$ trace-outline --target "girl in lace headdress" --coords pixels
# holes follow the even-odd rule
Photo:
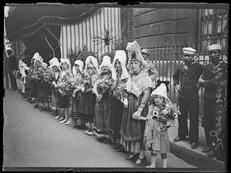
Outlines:
[[[126,91],[128,95],[128,99],[125,99],[125,104],[126,106],[123,112],[122,122],[121,127],[121,143],[126,151],[130,153],[126,159],[136,161],[136,164],[140,165],[144,163],[144,148],[143,141],[144,123],[141,119],[141,117],[146,117],[148,110],[148,104],[147,104],[150,93],[150,89],[152,86],[152,82],[147,73],[144,69],[146,63],[140,51],[140,47],[136,41],[128,44],[126,48],[128,52],[128,58],[129,56],[128,63],[129,72],[130,74],[126,86]]]
[[[29,72],[27,76],[26,81],[29,92],[29,97],[28,101],[31,103],[34,103],[36,101],[37,97],[37,88],[36,79],[34,78],[33,77],[37,69],[37,67],[35,67],[35,58],[36,60],[38,56],[39,58],[39,54],[40,53],[36,52],[31,59],[31,63]],[[37,107],[37,104],[34,106]]]
[[[48,110],[49,108],[49,102],[50,88],[48,84],[43,80],[44,78],[44,71],[48,68],[46,63],[42,61],[44,60],[43,59],[39,54],[35,54],[34,59],[35,73],[34,74],[36,80],[37,90],[37,98],[35,108],[40,108],[40,111]]]
[[[84,74],[84,79],[83,84],[84,82],[83,95],[83,107],[82,111],[84,120],[88,123],[88,128],[84,133],[91,136],[92,135],[94,135],[93,130],[93,122],[95,111],[96,96],[94,92],[93,91],[93,86],[94,86],[99,74],[98,64],[97,59],[93,56],[88,56],[86,59],[85,63]]]
[[[51,85],[52,86],[51,89],[51,107],[53,111],[52,114],[56,117],[54,118],[58,118],[58,93],[57,84],[61,70],[59,64],[60,66],[59,60],[55,57],[53,58],[49,61],[50,65],[49,67],[52,71],[54,75],[54,78]]]
[[[69,113],[70,100],[69,96],[70,94],[69,92],[71,80],[72,79],[71,66],[69,59],[63,58],[61,58],[60,67],[61,65],[61,71],[59,79],[57,83],[58,87],[59,94],[58,99],[58,106],[61,111],[61,118],[59,119],[60,123],[70,124],[71,122],[70,111]]]
[[[81,124],[81,119],[83,103],[83,91],[82,93],[83,87],[83,67],[84,65],[82,61],[80,60],[76,60],[72,69],[73,79],[73,87],[74,89],[72,95],[72,118],[74,118],[77,126],[80,124]]]
[[[156,166],[156,161],[157,153],[160,153],[162,158],[163,168],[167,168],[167,152],[170,152],[170,148],[169,139],[167,128],[172,124],[174,124],[175,118],[177,114],[177,110],[170,101],[167,96],[167,89],[166,84],[162,83],[152,92],[150,101],[149,110],[147,117],[145,119],[147,120],[145,126],[144,138],[144,142],[146,149],[147,150],[151,151],[151,165],[146,167],[150,167],[155,168]]]
[[[113,90],[113,94],[111,108],[111,114],[109,122],[109,126],[113,141],[114,145],[114,148],[118,151],[123,151],[122,145],[120,145],[120,132],[122,117],[123,113],[124,105],[123,103],[126,98],[126,93],[122,90],[126,87],[126,83],[127,81],[129,76],[128,72],[126,68],[126,59],[127,61],[126,52],[123,50],[117,50],[114,57],[113,66],[115,68],[116,74],[116,78],[115,85]]]
[[[106,55],[107,56],[103,56],[103,60],[100,66],[101,73],[100,73],[99,77],[96,82],[93,89],[97,99],[95,107],[95,112],[94,121],[95,133],[99,140],[103,142],[110,142],[111,140],[108,135],[109,129],[109,120],[111,112],[111,103],[112,89],[114,81],[116,78],[115,72],[113,67],[111,63],[111,59],[110,57]]]

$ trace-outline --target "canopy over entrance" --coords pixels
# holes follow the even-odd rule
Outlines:
[[[60,26],[63,24],[72,24],[80,22],[94,14],[99,8],[91,5],[81,4],[76,5],[50,4],[44,4],[20,5],[16,4],[6,19],[6,30],[7,38],[11,41],[22,40],[26,47],[33,54],[38,51],[43,58],[45,62],[48,62],[51,58],[55,56],[60,59],[60,45],[59,41],[60,37]]]

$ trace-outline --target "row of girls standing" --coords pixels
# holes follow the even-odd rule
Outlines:
[[[36,83],[33,77],[28,79],[31,100],[36,100],[36,107],[41,107],[40,103],[42,103],[42,110],[52,109],[54,117],[61,123],[67,124],[71,124],[73,119],[77,119],[77,125],[87,123],[87,130],[83,132],[88,135],[95,135],[100,142],[109,143],[114,143],[114,148],[118,151],[123,151],[129,155],[125,158],[133,161],[139,165],[144,164],[145,160],[144,150],[152,151],[151,167],[155,167],[156,157],[156,153],[160,151],[163,162],[163,167],[167,167],[167,157],[166,153],[169,152],[169,144],[167,132],[167,121],[159,118],[159,116],[166,115],[170,109],[166,109],[171,103],[167,97],[167,91],[166,86],[162,84],[156,88],[156,84],[157,72],[153,66],[145,61],[141,52],[141,48],[135,40],[134,42],[129,42],[126,48],[128,54],[123,50],[116,50],[113,62],[111,64],[111,58],[105,55],[101,64],[99,66],[96,58],[92,56],[87,57],[85,63],[80,60],[76,60],[72,68],[69,60],[61,58],[60,61],[56,58],[51,59],[49,68],[53,75],[52,79],[49,83],[50,89],[44,85],[39,87],[37,82],[37,93],[35,87]],[[39,54],[35,54],[32,60],[31,74],[37,68],[44,68],[48,66],[43,61]],[[46,99],[50,95],[51,99]]]

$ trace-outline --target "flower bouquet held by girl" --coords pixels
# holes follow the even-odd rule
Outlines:
[[[53,71],[50,69],[48,68],[44,70],[43,75],[43,79],[47,84],[51,85],[52,83],[55,79],[55,75]]]
[[[97,92],[101,95],[103,95],[110,92],[112,87],[112,80],[105,78],[103,79],[102,79],[98,82],[97,87]]]
[[[72,93],[73,83],[72,81],[67,79],[65,75],[60,83],[59,81],[57,88],[58,86],[58,90],[62,96],[70,95]]]

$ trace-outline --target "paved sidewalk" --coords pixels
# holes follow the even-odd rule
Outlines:
[[[180,158],[181,158],[187,162],[188,163],[200,168],[207,168],[224,169],[224,164],[223,162],[216,160],[218,159],[208,157],[206,154],[201,151],[204,146],[205,148],[206,144],[204,130],[204,129],[200,124],[199,127],[199,144],[197,148],[195,149],[191,149],[191,146],[189,141],[185,141],[173,142],[173,140],[178,134],[178,123],[176,120],[176,127],[170,127],[168,131],[169,133],[169,137],[171,145],[171,152],[173,153]],[[189,120],[188,123],[189,125]]]
[[[39,167],[78,167],[93,168],[97,167],[112,168],[110,167],[119,168],[134,168],[134,172],[136,169],[133,163],[125,159],[126,154],[117,152],[113,149],[111,145],[101,143],[93,136],[88,136],[83,133],[83,130],[76,129],[60,123],[47,112],[41,112],[37,109],[34,109],[32,104],[28,102],[16,91],[6,91],[3,103],[4,113],[3,147],[4,151],[4,157],[3,168],[24,167],[30,168]],[[195,168],[197,167],[186,163],[183,159],[176,157],[173,153],[168,153],[168,168]],[[162,168],[160,155],[158,156],[157,163],[158,168]]]

